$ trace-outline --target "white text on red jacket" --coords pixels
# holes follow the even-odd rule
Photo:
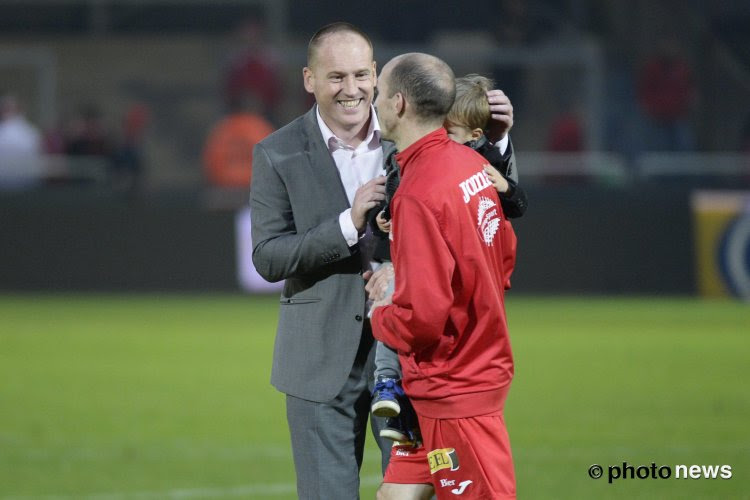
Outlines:
[[[459,184],[460,189],[462,190],[464,203],[468,203],[471,197],[486,188],[491,186],[492,184],[486,172],[480,171]]]

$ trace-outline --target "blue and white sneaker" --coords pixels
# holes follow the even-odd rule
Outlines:
[[[401,407],[399,401],[401,398],[405,398],[405,394],[398,379],[380,375],[378,378],[373,391],[373,397],[371,407],[372,414],[379,417],[397,417],[401,411]]]
[[[421,441],[421,434],[419,430],[418,421],[416,414],[408,398],[402,398],[401,411],[397,417],[386,418],[386,426],[379,432],[380,436],[403,444],[409,443],[415,446]]]

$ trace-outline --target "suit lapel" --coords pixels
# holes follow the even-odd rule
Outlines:
[[[341,211],[351,207],[337,167],[325,143],[317,121],[316,106],[306,113],[303,122],[303,128],[307,141],[305,149],[307,159],[316,179],[321,183],[325,191],[330,193],[329,201],[343,207]]]

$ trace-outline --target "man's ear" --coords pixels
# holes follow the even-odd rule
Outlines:
[[[303,67],[303,82],[305,90],[312,95],[314,92],[314,75],[312,71],[309,67]]]
[[[373,77],[373,86],[377,86],[377,70],[376,72],[377,66],[375,61],[373,61],[372,71]]]
[[[483,129],[479,128],[476,128],[471,131],[471,138],[472,140],[476,140],[480,138],[483,134]]]
[[[395,101],[395,109],[397,116],[403,116],[406,110],[407,103],[402,93],[398,92],[394,95]]]

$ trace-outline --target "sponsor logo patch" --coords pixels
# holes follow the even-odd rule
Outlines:
[[[469,480],[467,480],[459,483],[459,488],[455,488],[451,490],[451,494],[452,493],[456,495],[460,495],[463,494],[466,489],[473,481]]]
[[[487,246],[492,246],[494,238],[500,226],[501,219],[498,213],[497,206],[495,202],[488,198],[481,196],[479,201],[477,221],[478,228],[480,235]]]
[[[434,450],[428,453],[427,457],[430,468],[431,474],[434,474],[438,471],[445,469],[449,469],[454,471],[459,469],[459,462],[456,450],[453,448],[443,448]]]
[[[493,186],[486,172],[482,171],[481,170],[459,184],[464,203],[468,203],[471,197],[488,187]]]

